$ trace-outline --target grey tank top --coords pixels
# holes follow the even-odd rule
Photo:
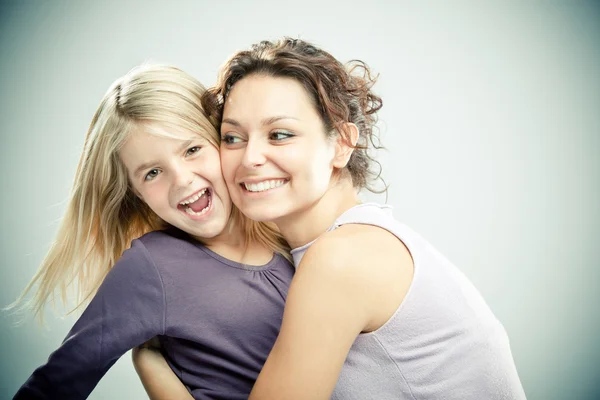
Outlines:
[[[458,269],[414,231],[394,219],[391,207],[370,203],[356,206],[342,214],[328,231],[333,230],[344,224],[366,224],[380,227],[392,233],[402,241],[411,253],[414,263],[413,281],[403,301],[390,319],[376,331],[360,334],[350,348],[331,399],[340,400],[435,399],[464,400],[526,399],[512,356],[506,331],[493,314],[478,291]],[[291,251],[297,268],[302,257],[313,242]]]

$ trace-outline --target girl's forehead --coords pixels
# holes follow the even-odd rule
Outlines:
[[[151,123],[146,123],[140,126],[138,132],[158,137],[180,141],[191,141],[189,140],[209,142],[208,135],[202,134],[202,132],[193,131],[189,129],[171,124],[167,124],[155,122]]]

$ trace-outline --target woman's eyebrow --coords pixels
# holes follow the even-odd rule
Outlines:
[[[225,118],[222,120],[222,124],[226,124],[225,123],[238,127],[242,125],[237,121],[233,119],[229,118]]]
[[[289,116],[281,115],[280,116],[276,116],[264,119],[261,122],[263,126],[270,125],[280,120],[287,119],[299,120],[297,118]]]
[[[297,118],[289,116],[283,115],[278,115],[280,116],[275,116],[263,119],[260,123],[264,126],[270,125],[276,122],[285,119],[299,120]],[[241,126],[241,123],[234,119],[230,118],[225,118],[222,120],[222,124],[226,123],[234,126],[239,127]]]

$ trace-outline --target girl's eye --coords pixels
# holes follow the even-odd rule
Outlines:
[[[280,141],[294,136],[292,133],[284,131],[274,131],[269,134],[269,139],[275,141]]]
[[[230,134],[226,134],[222,136],[222,142],[226,144],[235,144],[240,142],[241,140],[242,139],[238,137]]]
[[[158,169],[152,169],[145,175],[144,180],[147,181],[153,180],[160,172]]]
[[[199,146],[195,146],[190,148],[186,151],[186,156],[189,156],[194,154],[200,151],[201,147]]]

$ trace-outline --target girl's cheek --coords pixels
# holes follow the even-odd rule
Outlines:
[[[146,188],[144,193],[144,197],[148,203],[149,202],[156,201],[157,197],[161,193],[162,193],[166,195],[165,189],[166,191],[166,185],[160,183],[158,184],[150,185]]]

